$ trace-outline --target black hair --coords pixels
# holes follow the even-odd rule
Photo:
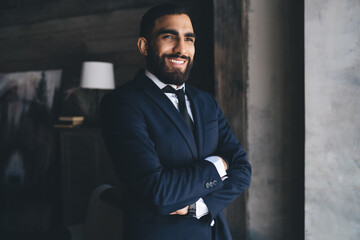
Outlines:
[[[149,41],[151,41],[151,34],[155,24],[155,21],[159,18],[166,15],[170,15],[185,14],[189,16],[190,19],[190,11],[186,8],[183,7],[176,4],[162,4],[154,7],[153,7],[146,12],[143,16],[140,23],[140,37],[144,37]]]

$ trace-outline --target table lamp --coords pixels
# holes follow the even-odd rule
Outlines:
[[[114,89],[115,87],[114,75],[113,64],[106,62],[86,61],[88,62],[83,62],[80,86],[82,88],[95,90],[95,101],[97,102],[90,104],[91,108],[87,117],[86,121],[88,125],[99,125],[99,90],[107,90]]]

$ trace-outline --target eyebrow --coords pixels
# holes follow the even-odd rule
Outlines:
[[[164,34],[172,34],[178,36],[179,36],[179,32],[173,29],[160,29],[157,33],[158,36]],[[195,38],[195,34],[192,32],[187,32],[186,34],[185,32],[185,37],[191,37]]]

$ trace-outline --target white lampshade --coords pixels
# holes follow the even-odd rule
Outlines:
[[[83,61],[81,78],[80,85],[81,88],[100,89],[114,89],[115,87],[114,76],[113,64],[112,63],[102,62],[96,62],[92,61],[90,62],[84,62]]]

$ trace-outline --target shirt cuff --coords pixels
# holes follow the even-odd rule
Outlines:
[[[197,217],[195,218],[199,219],[204,216],[208,214],[209,212],[209,210],[206,204],[205,203],[201,197],[195,204],[196,204],[196,215],[193,217]]]
[[[212,163],[213,163],[217,170],[217,171],[221,178],[225,177],[227,174],[225,170],[225,165],[224,167],[223,161],[220,157],[216,156],[211,156],[204,159]]]

